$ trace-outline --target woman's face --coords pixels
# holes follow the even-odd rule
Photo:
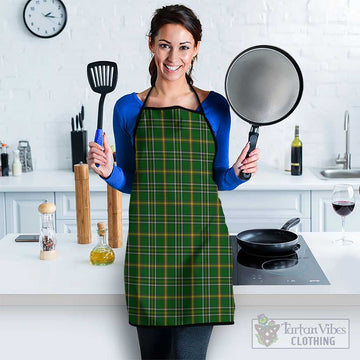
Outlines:
[[[184,27],[178,24],[166,24],[160,28],[158,35],[155,37],[154,42],[149,39],[149,47],[154,56],[155,62],[157,69],[157,79],[161,78],[162,80],[174,81],[186,76],[186,72],[191,64],[192,59],[196,56],[199,48],[199,42],[195,48],[195,41],[191,33]]]

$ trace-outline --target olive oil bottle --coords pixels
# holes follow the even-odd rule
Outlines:
[[[300,139],[299,138],[299,125],[295,125],[295,136],[293,141],[291,145],[291,175],[293,175],[297,176],[302,175],[302,143]]]
[[[90,254],[90,263],[93,265],[108,265],[113,263],[115,259],[115,255],[113,249],[107,244],[106,233],[106,225],[104,222],[100,222],[97,224],[98,230],[97,229],[98,237],[98,243],[93,249]]]

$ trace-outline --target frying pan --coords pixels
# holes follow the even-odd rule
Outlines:
[[[246,157],[255,149],[259,132],[259,126],[270,125],[281,121],[290,115],[295,109],[299,103],[303,92],[303,78],[300,68],[294,59],[286,52],[278,47],[267,45],[258,45],[245,50],[235,57],[228,68],[225,79],[225,88],[226,96],[231,107],[239,117],[252,125],[249,135],[250,147]],[[247,181],[251,176],[251,174],[241,172],[240,177]]]
[[[251,254],[268,255],[277,255],[295,252],[299,247],[297,234],[287,230],[301,222],[299,218],[293,218],[284,224],[281,229],[254,229],[241,232],[236,236],[238,244],[240,245],[243,250]]]

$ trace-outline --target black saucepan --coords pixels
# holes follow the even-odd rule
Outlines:
[[[293,218],[284,224],[281,229],[253,229],[240,232],[236,237],[239,244],[243,250],[251,254],[268,255],[277,255],[295,252],[300,246],[298,243],[298,238],[297,234],[287,230],[301,222],[299,218]]]
[[[289,116],[295,109],[299,103],[303,92],[303,78],[300,68],[292,56],[280,48],[268,45],[258,45],[247,49],[242,52],[233,60],[228,69],[225,80],[225,89],[227,98],[231,107],[239,117],[252,125],[249,135],[250,148],[247,155],[255,149],[259,131],[259,126],[274,124],[281,121]],[[246,180],[250,178],[251,174],[241,172],[241,177]]]

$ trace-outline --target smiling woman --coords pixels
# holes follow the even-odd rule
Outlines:
[[[196,54],[191,54],[191,60],[186,77],[189,83],[194,84],[191,75],[194,62],[197,56],[199,42],[201,41],[202,35],[202,27],[200,22],[190,8],[183,7],[182,12],[178,11],[175,15],[173,6],[169,6],[161,9],[161,11],[156,11],[151,23],[151,28],[149,34],[149,44],[150,50],[154,53],[152,47],[156,42],[157,37],[158,41],[164,38],[159,35],[163,27],[170,24],[177,25],[176,30],[182,29],[182,36],[186,36],[184,40],[187,44],[181,44],[185,46],[181,50],[195,50]],[[151,85],[154,86],[157,75],[157,67],[155,62],[155,58],[153,58],[149,66],[149,70],[151,77]],[[186,49],[188,44],[192,45],[193,49]]]
[[[117,166],[114,165],[111,149],[104,135],[104,149],[91,141],[88,164],[112,186],[121,191],[131,193],[129,209],[129,227],[125,263],[125,286],[129,323],[137,327],[142,358],[151,359],[169,358],[176,359],[192,358],[200,360],[205,358],[213,325],[234,324],[234,304],[232,282],[232,249],[222,207],[218,195],[218,190],[231,190],[244,182],[239,176],[240,168],[252,173],[256,172],[259,149],[255,149],[245,161],[245,156],[249,148],[247,144],[234,165],[230,168],[228,158],[230,119],[229,106],[222,95],[194,87],[191,75],[194,61],[198,53],[202,34],[200,21],[189,8],[178,4],[157,9],[151,23],[148,46],[153,55],[149,68],[151,76],[151,87],[139,93],[131,93],[120,98],[115,105],[113,122],[116,145]]]
[[[153,60],[155,64],[156,76],[163,77],[168,80],[177,80],[187,74],[187,71],[191,68],[198,51],[199,43],[195,44],[194,38],[192,36],[183,26],[174,24],[165,24],[159,31],[158,35],[153,38],[149,37],[149,48],[154,55]],[[159,68],[159,74],[157,71]]]

